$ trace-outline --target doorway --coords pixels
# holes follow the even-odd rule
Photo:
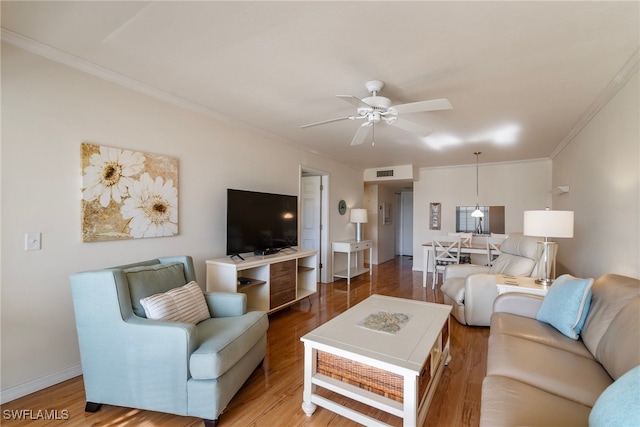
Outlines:
[[[400,255],[405,256],[413,256],[413,192],[403,191],[400,195],[400,232],[399,230],[400,238]]]
[[[300,171],[300,184],[299,188],[300,200],[300,232],[299,247],[304,250],[316,250],[318,254],[317,261],[317,281],[323,283],[329,283],[327,264],[329,246],[328,241],[328,216],[327,212],[328,200],[328,174],[325,172],[301,166]]]

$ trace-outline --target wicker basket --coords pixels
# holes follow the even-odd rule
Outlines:
[[[317,372],[332,378],[399,402],[403,402],[403,390],[404,384],[402,376],[387,371],[321,351],[317,351]],[[429,356],[419,378],[419,396],[421,398],[426,390],[431,377],[430,368],[431,361]]]

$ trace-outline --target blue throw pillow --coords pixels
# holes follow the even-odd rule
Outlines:
[[[592,409],[589,416],[589,427],[609,427],[640,426],[640,365],[632,369],[622,376],[612,384],[600,395]]]
[[[572,339],[577,340],[586,319],[587,314],[589,310],[591,299],[593,279],[580,279],[567,274],[561,276],[553,282],[549,289],[537,314],[537,320],[550,324],[566,336]]]

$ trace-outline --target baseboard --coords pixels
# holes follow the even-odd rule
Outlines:
[[[44,376],[10,388],[0,391],[0,404],[4,404],[11,401],[25,396],[70,379],[82,375],[81,365],[77,365]]]

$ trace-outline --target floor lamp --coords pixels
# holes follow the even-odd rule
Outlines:
[[[367,217],[367,210],[362,208],[358,209],[354,208],[355,209],[351,209],[350,218],[350,222],[356,224],[356,241],[363,241],[363,228],[362,224],[367,222],[368,218]]]
[[[542,271],[540,277],[535,282],[544,285],[549,285],[553,282],[555,274],[555,258],[557,250],[557,244],[549,240],[549,238],[573,238],[574,211],[555,211],[547,209],[547,210],[524,211],[524,235],[531,236],[543,237],[544,241],[538,243],[543,246],[540,259],[542,263],[541,267]]]

